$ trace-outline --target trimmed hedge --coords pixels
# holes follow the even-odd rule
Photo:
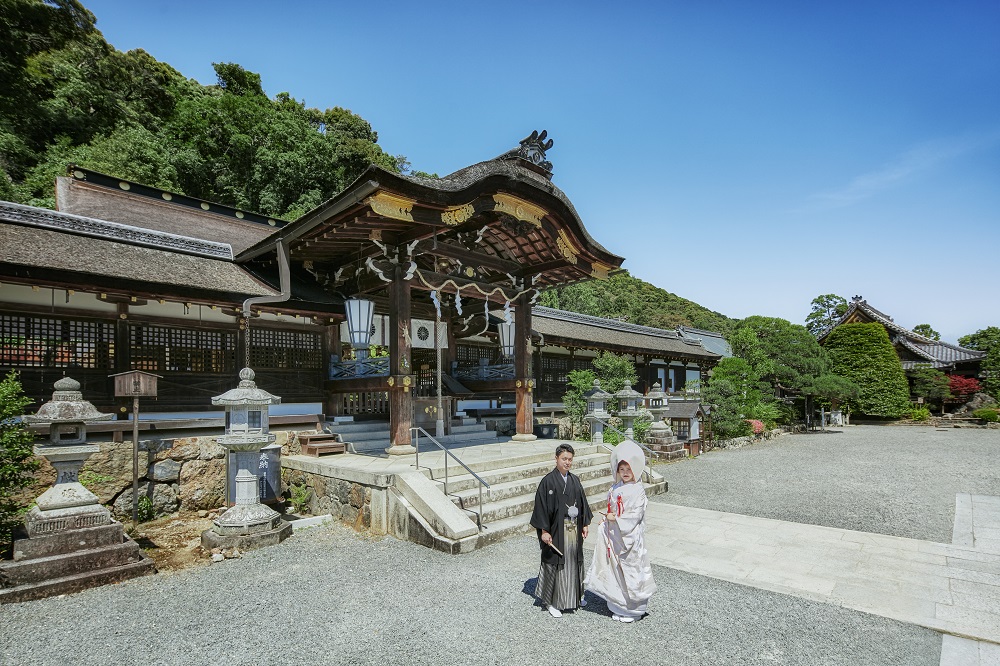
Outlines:
[[[899,359],[884,327],[877,323],[850,323],[839,326],[829,333],[823,344],[830,356],[832,372],[855,382],[859,388],[858,398],[851,401],[852,411],[871,416],[898,418],[909,415],[911,407],[908,382]]]

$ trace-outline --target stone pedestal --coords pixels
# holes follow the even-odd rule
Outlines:
[[[675,439],[671,429],[666,423],[661,420],[652,423],[648,432],[646,445],[653,451],[655,457],[659,460],[665,460],[670,461],[684,458],[687,454],[682,442]]]
[[[88,588],[121,581],[156,572],[155,565],[124,532],[121,522],[112,521],[98,526],[79,528],[71,527],[14,541],[14,560],[0,562],[0,603],[22,602],[62,594],[78,592]]]

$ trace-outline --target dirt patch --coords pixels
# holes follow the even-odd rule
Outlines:
[[[146,555],[153,559],[159,572],[176,571],[195,566],[211,564],[210,553],[201,548],[201,533],[212,526],[212,519],[208,517],[200,517],[197,512],[177,514],[160,518],[146,523],[141,523],[133,534],[136,541],[143,549]]]

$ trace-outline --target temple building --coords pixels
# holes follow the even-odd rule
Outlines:
[[[839,321],[821,334],[818,339],[821,344],[833,329],[843,324],[852,323],[878,323],[884,326],[901,362],[904,371],[920,367],[931,367],[946,373],[975,377],[980,376],[980,366],[987,353],[925,337],[903,327],[893,321],[893,318],[869,305],[861,296],[855,296],[844,314]]]
[[[534,132],[511,151],[438,179],[407,176],[372,166],[341,193],[292,223],[73,167],[56,183],[57,211],[0,201],[0,373],[16,368],[27,393],[40,405],[55,380],[70,373],[97,408],[126,418],[127,405],[115,401],[111,375],[136,369],[160,375],[157,412],[211,411],[211,398],[230,388],[241,367],[253,367],[258,385],[281,397],[284,405],[309,405],[330,417],[354,415],[390,421],[390,453],[408,453],[412,426],[450,420],[463,406],[485,401],[515,407],[517,438],[532,439],[534,407],[561,401],[569,371],[586,368],[602,349],[628,355],[636,364],[642,392],[656,382],[676,393],[696,385],[725,352],[710,346],[717,336],[703,331],[666,331],[534,306],[540,290],[581,280],[605,278],[624,262],[590,236],[568,197],[552,183],[546,132]]]

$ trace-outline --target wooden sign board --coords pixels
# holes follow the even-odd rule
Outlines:
[[[157,397],[157,380],[161,377],[151,373],[140,371],[132,371],[113,375],[115,382],[115,397]]]

